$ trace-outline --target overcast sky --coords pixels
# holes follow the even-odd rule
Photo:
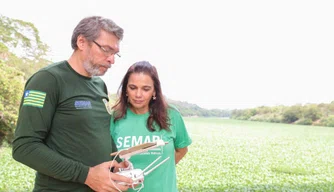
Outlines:
[[[163,92],[169,98],[196,104],[201,107],[226,109],[245,108],[255,107],[264,105],[271,106],[280,104],[287,105],[310,103],[328,103],[334,100],[333,76],[334,56],[334,1],[285,0],[276,1],[268,0],[244,1],[194,0],[180,0],[156,1],[152,0],[130,1],[96,0],[92,1],[84,0],[53,1],[33,0],[6,0],[0,4],[0,14],[12,18],[19,19],[33,23],[39,29],[41,40],[51,47],[50,57],[55,61],[68,59],[72,52],[70,44],[70,39],[74,28],[79,21],[86,16],[99,15],[111,18],[125,30],[124,39],[121,45],[121,51],[122,56],[103,78],[106,82],[110,92],[116,93],[119,84],[128,67],[136,61],[147,60],[157,67],[162,85]]]

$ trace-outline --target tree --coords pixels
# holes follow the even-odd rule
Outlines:
[[[16,69],[12,67],[6,66],[4,62],[0,60],[0,93],[1,91],[0,98],[0,145],[2,144],[3,140],[5,140],[10,143],[13,137],[13,131],[16,124],[18,109],[19,104],[20,106],[20,99],[21,99],[24,82],[24,74]]]
[[[294,105],[296,106],[292,106],[289,108],[284,112],[283,113],[283,122],[288,123],[292,123],[296,121],[300,118],[302,117],[302,107],[299,105]]]
[[[48,46],[41,41],[38,34],[38,31],[33,24],[19,20],[11,19],[7,17],[0,15],[0,94],[0,147],[3,141],[12,142],[17,119],[21,96],[22,96],[24,84],[28,77],[29,77],[40,68],[51,62],[46,57],[48,50]]]
[[[50,63],[51,62],[47,59],[47,55],[49,51],[49,47],[44,43],[40,39],[38,31],[32,23],[26,22],[21,20],[13,19],[0,15],[0,59],[3,59],[6,64],[6,66],[10,66],[16,68],[24,73],[25,79],[29,78],[36,70]]]
[[[321,118],[322,114],[321,116],[321,112],[320,109],[316,106],[318,105],[309,105],[309,107],[308,105],[304,111],[304,118],[307,119],[312,119],[310,120],[315,121]]]

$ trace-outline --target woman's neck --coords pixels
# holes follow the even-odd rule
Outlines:
[[[144,114],[148,112],[149,110],[148,106],[147,108],[135,108],[130,106],[130,110],[135,114]]]

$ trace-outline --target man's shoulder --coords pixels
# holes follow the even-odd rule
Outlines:
[[[99,76],[93,76],[92,79],[93,81],[104,84],[105,83],[103,79]]]
[[[41,81],[50,83],[50,81],[54,81],[56,79],[61,78],[65,76],[67,76],[65,71],[67,71],[68,73],[69,70],[67,66],[67,61],[60,61],[62,62],[53,63],[46,66],[40,69],[36,72],[27,80],[26,84],[33,82],[38,82],[40,83]]]
[[[65,79],[69,80],[74,77],[73,74],[75,74],[73,69],[70,66],[66,60],[58,62],[56,62],[48,65],[36,72],[36,74],[47,74],[52,77],[58,79],[58,78]]]
[[[52,72],[57,71],[62,68],[66,67],[67,69],[67,62],[65,59],[64,61],[56,62],[48,65],[39,70],[40,71],[47,71]]]
[[[41,80],[45,81],[49,79],[51,79],[57,76],[58,76],[59,72],[62,67],[63,69],[65,65],[66,66],[67,61],[60,61],[62,62],[53,63],[46,66],[42,68],[37,71],[30,77],[29,78],[27,82],[29,82],[35,80]]]

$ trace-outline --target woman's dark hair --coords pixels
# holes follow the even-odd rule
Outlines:
[[[117,93],[119,97],[117,103],[113,106],[114,112],[114,122],[124,117],[126,113],[128,105],[128,99],[126,93],[126,91],[130,75],[134,73],[143,73],[150,76],[152,78],[154,85],[155,94],[156,100],[151,99],[149,103],[149,112],[150,114],[147,120],[147,128],[151,131],[155,131],[153,124],[157,124],[160,128],[160,129],[164,129],[169,131],[169,119],[167,110],[168,106],[166,101],[162,93],[160,81],[158,75],[156,68],[147,61],[141,61],[135,63],[129,68],[122,81]]]

